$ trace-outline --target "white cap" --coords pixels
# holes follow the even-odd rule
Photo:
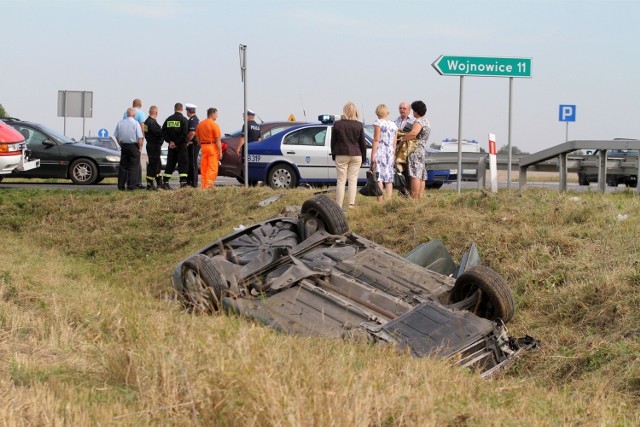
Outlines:
[[[197,109],[197,105],[189,103],[186,103],[185,106],[186,109],[195,109],[193,110]]]
[[[247,109],[247,114],[250,115],[254,115],[255,117],[255,112],[251,111],[253,110]]]

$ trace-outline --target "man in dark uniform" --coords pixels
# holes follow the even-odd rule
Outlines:
[[[187,147],[188,119],[182,114],[183,106],[181,103],[176,103],[174,107],[174,113],[166,119],[162,127],[163,135],[164,140],[169,144],[167,162],[163,177],[162,189],[171,189],[169,182],[175,169],[177,164],[180,182],[180,188],[187,187],[188,161]]]
[[[251,142],[259,141],[261,137],[260,128],[259,124],[255,120],[255,114],[253,111],[248,109],[247,112],[248,137],[248,141]],[[237,150],[238,157],[243,157],[243,148],[245,140],[244,135],[244,124],[243,122],[241,137]]]
[[[147,190],[157,190],[162,184],[162,178],[160,174],[161,166],[161,162],[160,158],[162,145],[164,141],[163,136],[162,128],[156,120],[158,112],[157,106],[151,106],[149,110],[149,115],[144,122],[144,134],[147,142],[146,147],[148,158],[148,164],[146,174]]]
[[[196,129],[200,119],[196,115],[196,105],[187,103],[185,106],[187,112],[188,122],[187,147],[188,151],[188,162],[189,164],[187,180],[187,184],[195,188],[198,188],[198,177],[199,173],[198,160],[200,149],[199,142],[196,136]]]

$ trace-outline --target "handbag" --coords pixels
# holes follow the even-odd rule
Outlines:
[[[394,177],[393,188],[398,189],[406,189],[407,187],[407,183],[405,175],[403,173],[396,171],[394,175]]]
[[[379,186],[377,181],[378,179],[378,172],[374,172],[370,170],[366,171],[367,181],[364,186],[360,188],[359,193],[364,196],[377,197],[382,197],[383,193]]]

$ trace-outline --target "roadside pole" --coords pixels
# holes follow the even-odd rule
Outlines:
[[[239,47],[240,51],[240,56],[241,78],[244,84],[244,89],[243,87],[244,95],[243,105],[244,115],[244,144],[243,148],[244,156],[244,184],[247,188],[249,184],[248,173],[248,135],[247,98],[247,80],[246,76],[247,72],[246,61],[246,57],[247,45],[242,45],[242,43]]]
[[[497,158],[496,141],[495,135],[489,132],[489,154],[490,172],[491,190],[493,193],[497,193],[498,189],[497,162]]]

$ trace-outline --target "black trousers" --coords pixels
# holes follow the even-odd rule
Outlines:
[[[194,143],[188,146],[188,160],[189,166],[187,178],[187,184],[197,188],[198,186],[198,177],[199,173],[198,160],[200,149],[199,143]]]
[[[184,182],[186,183],[188,171],[188,161],[187,146],[185,142],[180,144],[177,144],[175,148],[169,148],[167,158],[167,164],[164,173],[164,181],[169,181],[177,166],[181,183]]]
[[[140,152],[137,143],[123,143],[121,146],[121,157],[118,178],[118,189],[122,190],[127,189],[133,190],[137,185],[138,176],[140,175]]]
[[[160,174],[161,168],[161,159],[160,157],[161,153],[162,141],[158,142],[151,142],[147,141],[146,148],[147,153],[148,157],[148,163],[146,175],[147,180],[153,180]]]

